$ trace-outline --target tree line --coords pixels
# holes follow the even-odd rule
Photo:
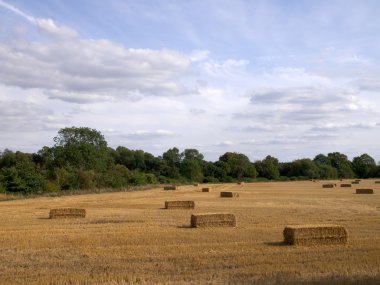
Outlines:
[[[140,185],[162,183],[188,183],[197,182],[210,183],[244,181],[256,181],[275,180],[280,181],[318,179],[363,178],[380,177],[380,167],[371,156],[365,154],[355,157],[350,161],[346,155],[338,152],[319,154],[313,159],[304,158],[295,160],[291,162],[281,162],[276,158],[269,155],[263,159],[251,162],[245,154],[233,152],[227,152],[220,156],[217,162],[204,161],[204,156],[196,149],[186,149],[182,152],[175,147],[168,150],[158,157],[142,150],[132,150],[120,145],[115,149],[109,147],[103,135],[97,130],[85,127],[68,127],[60,130],[54,140],[53,147],[44,147],[36,153],[25,153],[6,149],[0,153],[0,192],[7,193],[34,193],[55,192],[67,190],[102,188],[121,188],[133,185]]]

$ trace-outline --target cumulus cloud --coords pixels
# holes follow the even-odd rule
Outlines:
[[[128,49],[107,40],[98,40],[82,39],[74,41],[39,43],[41,42],[5,44],[0,44],[0,58],[2,65],[0,72],[0,83],[23,88],[39,88],[45,90],[51,98],[57,94],[56,98],[67,101],[73,101],[77,103],[90,102],[82,97],[91,97],[90,101],[94,99],[106,100],[110,97],[130,99],[136,99],[135,94],[155,96],[173,96],[189,93],[190,89],[176,81],[186,72],[190,63],[189,59],[179,53],[168,50]]]
[[[166,130],[157,130],[153,131],[143,130],[137,130],[139,131],[128,133],[129,134],[124,134],[123,137],[132,140],[149,140],[161,138],[175,137],[179,135],[174,133],[174,132]]]
[[[67,121],[64,117],[62,118],[56,118],[54,112],[43,106],[29,102],[11,101],[6,101],[0,100],[0,112],[1,116],[0,125],[0,129],[2,133],[6,132],[8,133],[24,131],[26,132],[35,131],[55,130],[64,126]]]

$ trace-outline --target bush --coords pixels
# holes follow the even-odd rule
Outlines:
[[[218,183],[219,181],[220,180],[212,176],[208,176],[204,178],[203,181],[205,183]]]
[[[59,185],[58,185],[54,182],[49,181],[49,182],[46,183],[44,190],[44,192],[59,192],[61,190]]]

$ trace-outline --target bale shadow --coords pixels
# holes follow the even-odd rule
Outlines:
[[[283,241],[279,241],[277,242],[264,242],[265,245],[272,246],[276,246],[280,247],[291,246]]]
[[[192,226],[188,224],[183,224],[185,225],[180,225],[176,227],[178,228],[185,229],[189,229],[194,228]]]

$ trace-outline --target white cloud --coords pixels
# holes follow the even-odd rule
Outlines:
[[[176,137],[179,135],[171,131],[167,130],[156,130],[152,131],[144,130],[137,130],[137,131],[130,133],[128,133],[121,136],[131,140],[149,140],[161,138]]]

